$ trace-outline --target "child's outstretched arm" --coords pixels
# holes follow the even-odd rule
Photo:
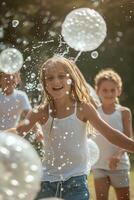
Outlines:
[[[83,104],[82,107],[83,112],[84,114],[85,120],[89,121],[92,125],[96,129],[113,144],[118,146],[122,148],[128,150],[126,151],[134,152],[134,141],[130,138],[128,137],[124,134],[117,130],[113,128],[109,125],[101,118],[99,114],[92,105]]]
[[[122,118],[123,126],[123,133],[129,137],[132,138],[132,117],[131,110],[126,107],[121,107]],[[125,150],[121,148],[122,149],[120,149],[114,154],[112,154],[114,155],[110,157],[109,162],[109,167],[112,169],[116,169],[122,157],[122,155],[127,151]]]
[[[121,109],[122,113],[122,117],[123,123],[124,134],[131,138],[133,138],[133,134],[132,121],[132,114],[130,109],[125,107],[122,107],[122,111]]]
[[[26,118],[22,121],[19,123],[19,125],[15,128],[11,128],[4,131],[7,132],[15,133],[21,136],[24,136],[33,128],[37,121],[37,117],[35,112],[34,114],[33,111],[29,111],[29,113],[28,113]]]
[[[40,120],[43,119],[45,121],[43,116],[42,118],[42,113],[45,113],[40,109],[36,110],[36,113],[34,109],[30,111],[29,112],[23,121],[22,120],[16,128],[12,128],[5,131],[7,132],[10,132],[15,133],[21,136],[26,136],[29,131],[33,128],[36,129],[33,127],[37,127],[35,126],[38,121],[40,124]]]
[[[25,137],[26,133],[27,133],[33,128],[38,120],[38,115],[32,111],[30,111],[24,120],[17,126],[16,131],[20,136],[23,136],[24,135]]]

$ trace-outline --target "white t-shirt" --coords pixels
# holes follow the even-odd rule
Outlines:
[[[24,91],[16,90],[15,88],[12,94],[7,96],[3,94],[1,88],[0,90],[0,130],[5,130],[16,126],[19,120],[21,113],[26,110],[30,110],[31,108],[31,106],[27,96],[25,92]]]

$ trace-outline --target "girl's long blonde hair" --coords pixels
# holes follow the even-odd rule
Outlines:
[[[43,99],[43,103],[47,104],[49,103],[53,103],[52,100],[51,96],[48,93],[46,89],[45,81],[46,73],[46,69],[51,66],[55,66],[59,64],[63,66],[67,74],[69,74],[70,77],[72,81],[72,87],[71,94],[75,101],[82,103],[85,102],[83,103],[91,104],[95,105],[95,103],[91,96],[90,97],[90,92],[86,81],[84,77],[77,66],[76,65],[73,61],[63,57],[54,56],[46,61],[42,66],[41,71],[41,77],[40,75],[41,81],[44,89],[45,95],[44,93],[45,98]],[[91,129],[93,130],[93,128],[91,128],[91,125],[90,126],[88,122],[88,131],[89,133],[89,128],[91,133]]]
[[[69,74],[71,79],[72,79],[72,94],[76,101],[81,102],[90,103],[94,100],[89,96],[89,88],[87,87],[87,83],[84,77],[78,68],[73,61],[72,61],[68,59],[67,58],[54,56],[46,61],[42,66],[41,71],[41,80],[45,93],[46,100],[45,98],[45,100],[49,103],[51,99],[51,97],[48,93],[46,89],[45,80],[46,75],[45,73],[46,69],[50,66],[55,66],[59,64],[63,65],[64,69],[65,69],[67,74]]]

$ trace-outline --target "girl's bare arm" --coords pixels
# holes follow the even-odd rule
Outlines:
[[[83,104],[82,107],[84,109],[82,109],[86,120],[90,122],[94,127],[96,129],[105,137],[112,143],[122,148],[128,150],[126,151],[134,152],[134,141],[132,139],[128,137],[124,134],[117,130],[113,128],[109,125],[101,118],[99,114],[92,105]]]
[[[21,122],[19,122],[21,123],[17,126],[16,131],[19,135],[26,135],[27,131],[28,133],[35,125],[37,121],[38,123],[39,118],[38,120],[39,116],[38,118],[38,113],[34,113],[33,111],[30,111],[27,115],[25,119]]]
[[[122,114],[123,128],[123,133],[128,136],[128,137],[133,138],[132,133],[133,132],[132,127],[132,115],[130,109],[126,108],[127,107],[122,107],[121,110]],[[125,150],[124,149],[120,149],[117,153],[117,157],[122,158],[120,157],[124,154]]]
[[[38,109],[36,112],[33,110],[28,113],[25,119],[21,122],[19,124],[16,128],[12,128],[5,131],[7,132],[11,132],[16,133],[19,135],[24,136],[33,128],[35,129],[36,126],[37,128],[37,122],[42,123],[42,120],[45,124],[46,118],[44,115],[45,111],[44,108],[42,112],[42,109]]]
[[[125,135],[126,135],[131,138],[133,138],[133,134],[131,133],[133,133],[132,126],[132,115],[130,109],[126,108],[127,107],[122,107],[122,113],[123,127],[124,131],[123,131]]]

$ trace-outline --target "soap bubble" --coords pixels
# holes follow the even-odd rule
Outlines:
[[[40,159],[31,144],[21,137],[15,134],[3,132],[0,132],[0,199],[11,200],[32,200],[36,197],[37,193],[40,189],[40,185],[42,173],[42,169]]]
[[[91,57],[94,59],[96,59],[98,56],[99,55],[97,51],[93,51],[91,54]]]
[[[0,55],[0,71],[1,71],[8,74],[12,74],[20,70],[23,64],[23,57],[20,51],[14,48],[8,48],[4,50],[3,50]]]
[[[102,16],[96,11],[92,9],[86,8],[80,8],[72,11],[67,15],[62,25],[62,29],[61,33],[66,43],[71,47],[78,51],[91,51],[99,47],[100,45],[104,40],[106,36],[107,28],[106,29],[106,24]]]
[[[89,166],[93,166],[98,160],[100,155],[100,151],[97,145],[92,139],[88,139],[88,151],[89,163],[88,161],[89,165]]]
[[[17,20],[12,20],[12,27],[17,27],[19,25],[19,21]]]

